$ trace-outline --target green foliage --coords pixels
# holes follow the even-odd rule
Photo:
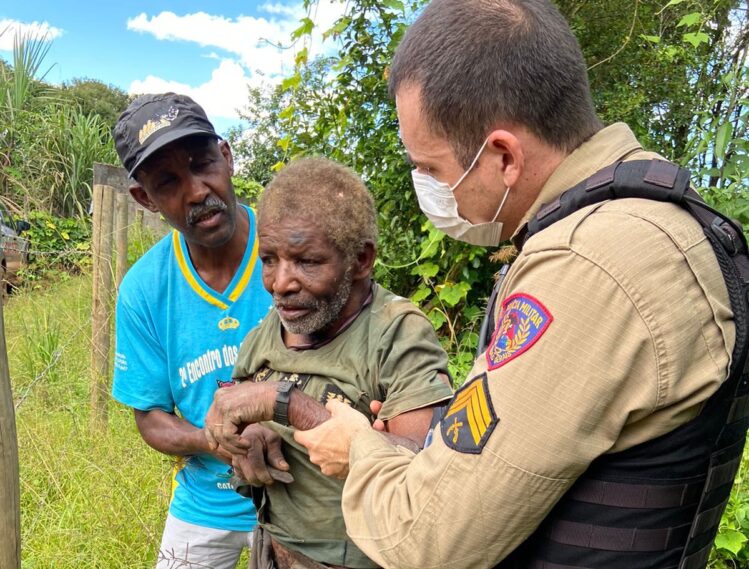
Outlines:
[[[139,223],[135,223],[130,225],[128,232],[128,255],[127,253],[128,266],[131,266],[151,248],[160,238],[149,228]]]
[[[107,125],[96,115],[84,115],[76,108],[58,106],[39,116],[38,121],[23,139],[23,149],[17,154],[23,159],[18,168],[19,176],[13,180],[18,188],[23,188],[30,192],[46,210],[64,216],[86,216],[92,198],[93,162],[117,163],[118,159]]]
[[[35,80],[40,73],[41,65],[50,46],[40,38],[17,36],[14,38],[13,67],[3,64],[0,68],[0,192],[4,196],[8,197],[9,177],[16,173],[14,156],[19,144],[18,139],[24,132],[40,102],[44,101],[48,95],[49,90]],[[7,33],[7,30],[1,30],[0,34]]]
[[[232,181],[236,197],[242,202],[254,208],[264,188],[262,184],[252,179],[246,179],[235,176],[233,176]]]
[[[79,108],[83,116],[98,116],[109,129],[113,129],[119,116],[127,107],[131,98],[121,89],[112,85],[108,85],[96,79],[82,78],[77,78],[63,84],[62,90]]]
[[[284,152],[278,144],[281,115],[283,92],[279,87],[267,88],[250,88],[248,92],[248,104],[239,116],[248,124],[246,128],[235,127],[229,130],[227,139],[231,146],[235,160],[235,190],[239,179],[265,186],[270,181],[273,166],[283,159]],[[255,199],[258,193],[251,191],[249,196],[244,195],[240,197]]]
[[[12,66],[4,64],[0,67],[0,194],[15,205],[16,210],[40,209],[62,216],[85,215],[90,201],[93,162],[118,163],[107,120],[85,107],[89,103],[70,105],[70,90],[55,88],[44,83],[42,70],[49,46],[43,37],[16,36]],[[80,89],[90,87],[91,82],[79,84]]]
[[[30,257],[28,266],[22,269],[21,282],[24,287],[39,288],[49,279],[64,280],[73,275],[78,274],[91,265],[91,227],[89,218],[59,218],[41,211],[32,211],[28,217],[31,227],[23,236],[29,240]]]
[[[730,569],[749,566],[749,490],[746,486],[749,476],[749,451],[746,451],[742,460],[741,468],[736,478],[726,510],[722,518],[719,533],[715,541],[715,546],[711,558],[711,567],[722,569]]]

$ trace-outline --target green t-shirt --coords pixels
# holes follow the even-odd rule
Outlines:
[[[286,348],[282,340],[280,319],[275,311],[270,312],[260,326],[252,330],[243,342],[233,374],[235,378],[253,377],[255,381],[291,380],[306,394],[323,403],[333,398],[341,399],[372,419],[368,404],[373,400],[384,401],[379,418],[390,419],[402,413],[449,399],[453,392],[436,374],[447,373],[447,358],[430,323],[414,304],[374,284],[372,301],[348,328],[330,342],[315,349],[299,350]],[[277,541],[321,563],[358,568],[377,567],[347,537],[340,504],[343,482],[323,475],[309,460],[306,450],[293,440],[293,429],[270,422],[265,424],[280,434],[284,440],[283,451],[295,480],[292,484],[275,483],[265,489],[264,503],[257,515],[263,526]]]

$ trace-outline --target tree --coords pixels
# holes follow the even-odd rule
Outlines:
[[[240,113],[240,117],[248,123],[246,127],[234,127],[229,130],[227,137],[235,159],[235,174],[239,177],[265,186],[271,179],[273,166],[283,159],[284,153],[278,144],[279,138],[279,115],[286,104],[282,102],[284,94],[280,87],[264,86],[266,87],[249,87],[247,107]]]
[[[62,89],[63,95],[67,96],[78,105],[83,116],[97,115],[113,130],[119,116],[127,107],[131,100],[125,91],[115,86],[106,84],[96,79],[77,78],[63,84]]]

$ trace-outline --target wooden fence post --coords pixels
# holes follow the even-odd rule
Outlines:
[[[119,190],[127,187],[127,179],[124,169],[102,164],[95,164],[93,193],[94,203],[94,217],[92,241],[93,263],[92,338],[92,356],[91,367],[92,379],[90,396],[91,406],[91,425],[93,429],[99,429],[106,426],[109,394],[109,360],[111,336],[110,330],[112,309],[114,297],[112,254],[115,193]]]
[[[14,406],[12,396],[4,330],[2,300],[0,300],[0,537],[0,568],[20,569],[20,498],[18,453]]]
[[[127,258],[128,254],[128,194],[126,189],[121,188],[116,195],[116,249],[117,253],[116,264],[116,290],[118,291],[123,278],[128,268],[128,262]]]

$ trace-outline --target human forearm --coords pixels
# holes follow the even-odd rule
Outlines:
[[[350,472],[344,487],[342,509],[347,528],[358,547],[382,567],[416,568],[429,566],[458,569],[495,565],[529,535],[555,502],[570,487],[571,480],[545,478],[521,470],[488,453],[472,456],[469,463],[451,460],[451,455],[429,449],[414,455],[392,446],[377,432],[369,431],[357,434],[352,442]],[[425,536],[441,545],[439,549],[423,547]],[[442,448],[441,440],[432,444]],[[486,531],[471,531],[480,526]],[[492,477],[481,474],[492,471]]]
[[[434,411],[434,406],[428,406],[403,413],[385,422],[384,425],[386,430],[385,437],[391,444],[404,447],[413,452],[418,452],[424,445],[425,440],[431,424]]]
[[[242,453],[247,447],[247,443],[241,439],[240,434],[243,428],[248,424],[274,420],[278,385],[274,382],[261,382],[257,383],[246,381],[231,388],[217,391],[212,405],[206,417],[206,428],[217,443],[234,453]],[[315,428],[329,419],[331,415],[322,404],[296,388],[290,392],[288,411],[288,423],[297,430],[304,431]],[[394,432],[385,434],[392,444],[402,446],[416,453],[423,442],[428,426],[428,420],[409,421],[397,418],[392,421]],[[416,410],[425,414],[420,419],[431,416],[431,410]]]
[[[141,435],[145,442],[154,449],[166,454],[183,456],[188,455],[211,452],[204,434],[203,430],[191,424],[187,421],[175,415],[159,410],[142,411],[134,410],[135,420]]]
[[[321,403],[297,389],[293,389],[291,393],[289,404],[289,421],[290,425],[299,430],[307,430],[315,427],[319,425],[330,418],[330,414]]]
[[[206,427],[215,444],[220,444],[232,452],[241,453],[246,446],[239,436],[242,429],[248,424],[273,420],[279,384],[275,382],[255,382],[245,381],[231,388],[217,391],[212,405],[206,417]],[[331,416],[322,404],[299,390],[293,389],[290,394],[288,413],[289,424],[297,429],[304,430],[312,428],[327,420]]]

